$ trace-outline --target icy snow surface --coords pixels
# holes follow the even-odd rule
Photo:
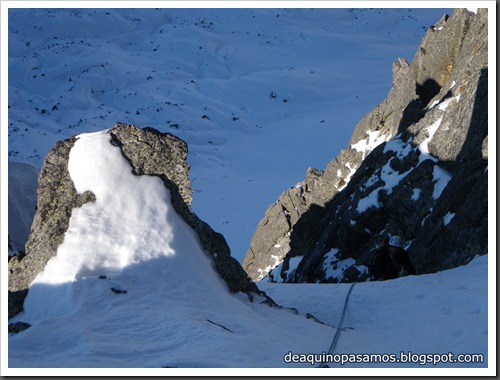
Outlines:
[[[263,271],[262,278],[259,280],[266,281],[271,281],[279,283],[282,283],[284,280],[281,276],[281,272],[283,267],[283,260],[280,260],[276,266],[272,268],[266,268],[267,273]],[[297,256],[289,259],[288,268],[284,273],[285,277],[285,280],[292,277],[299,264],[303,258],[303,256]]]
[[[395,159],[402,159],[410,153],[413,148],[411,141],[405,143],[398,137],[388,141],[384,148],[384,153],[390,152],[394,152],[395,156],[391,157],[388,162],[374,173],[371,177],[366,180],[366,188],[381,180],[384,185],[375,189],[366,196],[360,199],[356,209],[358,213],[363,213],[371,207],[382,207],[379,198],[379,192],[384,189],[390,196],[393,188],[399,184],[414,169],[413,167],[402,173],[400,173],[391,167],[391,161]],[[433,169],[433,181],[434,185],[433,194],[433,198],[437,200],[447,185],[451,178],[451,174],[436,164]],[[420,151],[419,162],[417,166],[428,159],[437,162],[437,158],[428,153],[428,143],[441,123],[442,117],[428,127],[429,137],[422,142],[418,147]],[[412,199],[416,201],[420,195],[420,189],[413,189]]]
[[[325,254],[325,260],[323,264],[323,269],[325,272],[325,278],[330,280],[335,279],[340,283],[344,276],[344,271],[351,266],[355,266],[361,274],[366,273],[368,269],[365,265],[356,265],[356,261],[353,258],[341,259],[338,256],[339,250],[335,248],[329,252]]]
[[[410,276],[391,281],[356,283],[351,295],[342,333],[335,351],[339,353],[389,353],[394,352],[431,353],[486,352],[488,330],[487,326],[486,305],[486,278],[487,256],[477,257],[468,265],[451,270],[422,276]],[[299,311],[312,313],[315,317],[327,323],[335,324],[339,322],[345,296],[351,284],[286,284],[262,283],[258,285],[279,303],[285,306],[296,306]],[[413,363],[405,366],[418,369],[420,365]],[[375,364],[370,367],[380,367]],[[415,375],[421,373],[411,372]]]
[[[427,138],[423,140],[421,144],[419,144],[419,149],[421,153],[422,153],[420,157],[420,161],[422,161],[431,157],[433,158],[429,153],[428,143],[431,141],[435,133],[439,127],[442,121],[442,117],[428,127],[427,128],[428,137]],[[436,160],[435,157],[434,160]]]
[[[368,187],[379,179],[383,181],[384,185],[375,189],[365,197],[359,200],[358,204],[356,209],[358,213],[362,213],[371,207],[381,207],[381,203],[378,199],[379,192],[382,190],[386,190],[388,195],[392,193],[392,189],[400,183],[411,171],[411,170],[401,173],[398,172],[391,167],[391,161],[395,159],[400,159],[407,155],[411,150],[412,148],[410,143],[404,143],[400,138],[395,138],[395,139],[388,141],[384,148],[384,153],[391,151],[396,153],[395,157],[393,157],[382,167],[375,172],[373,176],[368,179],[365,186]]]
[[[384,135],[380,136],[380,131],[368,131],[365,133],[369,136],[366,139],[358,141],[356,144],[351,144],[351,148],[363,153],[363,159],[373,150],[379,145],[384,142],[388,141],[392,135]]]
[[[451,176],[448,172],[437,165],[435,165],[433,171],[434,184],[433,197],[436,201],[441,195],[441,194],[450,180]]]
[[[445,226],[449,224],[454,217],[455,215],[455,213],[448,212],[443,218],[443,223]]]
[[[417,188],[415,188],[414,187],[413,192],[411,199],[414,201],[417,201],[419,198],[421,193],[421,189]]]

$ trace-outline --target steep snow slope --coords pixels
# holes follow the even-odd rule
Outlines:
[[[398,57],[411,58],[426,28],[451,11],[443,9],[51,9],[18,9],[8,9],[9,75],[9,119],[8,138],[9,160],[28,162],[39,166],[53,143],[79,133],[97,131],[118,121],[174,133],[188,143],[190,151],[191,176],[194,192],[193,209],[200,217],[225,236],[235,258],[242,261],[256,226],[266,209],[286,187],[301,180],[309,166],[322,168],[345,147],[356,123],[386,95],[391,83],[391,64]]]
[[[211,261],[202,250],[194,233],[172,208],[168,192],[159,178],[131,174],[129,165],[117,147],[110,146],[108,133],[81,134],[70,154],[69,171],[79,194],[90,189],[96,196],[96,201],[73,211],[67,234],[57,253],[31,285],[24,311],[13,319],[30,323],[33,327],[16,335],[9,335],[9,367],[279,367],[296,366],[310,368],[311,363],[288,363],[284,361],[285,354],[321,354],[328,349],[341,313],[347,285],[282,285],[260,283],[260,287],[285,307],[298,307],[300,314],[296,316],[290,309],[275,309],[261,303],[258,296],[252,304],[244,294],[232,295],[213,269]],[[432,275],[407,277],[396,281],[357,284],[351,298],[344,331],[336,353],[425,354],[482,354],[485,362],[465,365],[484,368],[488,357],[487,256],[477,258],[468,266]],[[309,312],[327,324],[321,324],[305,318]],[[404,367],[421,367],[420,363],[403,363]],[[401,365],[397,363],[377,363],[383,367]],[[440,363],[444,366],[465,366],[461,364]]]
[[[395,366],[420,368],[427,359],[421,354],[437,354],[441,355],[453,353],[456,360],[458,354],[484,354],[484,363],[476,363],[460,364],[447,362],[437,364],[438,367],[486,367],[488,357],[494,358],[494,353],[488,354],[488,334],[493,333],[489,329],[493,324],[488,325],[488,259],[486,255],[476,257],[470,264],[450,270],[421,276],[411,276],[389,281],[357,283],[352,291],[344,323],[344,328],[336,348],[335,352],[344,354],[375,353],[397,354],[410,352],[418,356],[417,362],[396,364],[386,363],[372,365],[379,367],[390,367]],[[300,312],[310,312],[325,323],[338,324],[345,296],[351,284],[291,284],[259,283],[259,287],[283,306],[296,306]],[[349,363],[345,367],[359,367],[367,364]],[[434,367],[429,362],[426,367]],[[443,357],[439,360],[447,360]]]
[[[146,176],[135,177],[117,147],[110,147],[108,134],[100,132],[81,136],[70,153],[69,170],[78,192],[91,191],[96,195],[96,202],[74,210],[65,239],[57,253],[31,285],[24,312],[15,318],[33,325],[30,329],[11,338],[9,344],[9,367],[160,367],[164,366],[187,367],[265,367],[282,365],[283,347],[312,351],[328,344],[328,337],[333,328],[296,315],[288,310],[278,310],[259,303],[259,297],[252,304],[244,294],[232,295],[216,273],[209,258],[202,250],[195,234],[172,208],[168,192],[159,178]]]
[[[259,287],[284,306],[299,308],[300,316],[286,310],[278,310],[256,302],[250,303],[244,295],[231,296],[215,273],[186,226],[175,214],[169,215],[168,194],[164,193],[162,203],[168,215],[161,225],[149,227],[175,232],[166,237],[161,251],[154,241],[136,248],[128,257],[136,259],[111,266],[109,261],[115,253],[130,247],[114,246],[76,262],[62,247],[57,256],[32,285],[25,312],[15,318],[33,324],[30,329],[9,337],[9,367],[173,367],[186,368],[209,367],[318,367],[319,363],[311,364],[312,357],[302,357],[303,362],[289,363],[283,361],[287,354],[321,354],[327,351],[338,323],[349,284],[282,284],[260,283]],[[486,368],[488,358],[494,358],[494,347],[488,345],[488,333],[494,333],[494,320],[488,327],[487,256],[479,256],[466,266],[435,274],[408,277],[392,281],[357,284],[351,295],[343,330],[330,369],[316,369],[338,373],[338,368],[387,367],[412,368],[412,375],[420,368],[460,368],[459,372],[447,369],[446,374],[465,374],[472,367],[475,375],[485,374],[478,367]],[[120,234],[109,236],[122,227],[121,220],[109,220],[109,224],[89,230],[85,218],[96,212],[106,213],[100,204],[83,206],[87,209],[72,219],[70,241],[80,243],[82,254],[89,240],[120,240]],[[380,354],[384,360],[405,360],[404,363],[339,363],[348,359],[347,354]],[[133,198],[139,196],[142,179],[154,188],[154,178],[127,178],[127,172],[118,171],[136,190],[129,193],[130,209],[134,208]],[[80,268],[72,281],[55,285],[69,269]],[[114,148],[107,158],[115,169],[123,159]],[[478,360],[482,354],[483,363],[450,363],[451,359]],[[84,138],[95,146],[104,135],[98,134]],[[327,324],[323,325],[304,318],[309,312]],[[172,243],[183,233],[185,237],[182,242]],[[162,374],[181,373],[164,369]],[[283,369],[278,374],[291,374]],[[149,253],[157,251],[155,259]],[[83,137],[77,147],[82,148]],[[98,189],[102,183],[94,181]],[[49,279],[49,268],[54,271]]]

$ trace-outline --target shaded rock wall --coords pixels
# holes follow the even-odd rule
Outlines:
[[[393,85],[387,97],[356,125],[347,148],[328,164],[323,173],[313,169],[314,179],[308,174],[304,182],[284,192],[276,204],[270,206],[253,237],[243,267],[252,279],[260,280],[270,272],[271,279],[285,282],[308,281],[339,282],[364,280],[368,275],[367,269],[377,243],[388,234],[397,234],[405,239],[410,256],[419,273],[434,272],[467,263],[476,254],[487,253],[487,74],[488,70],[487,9],[481,9],[475,14],[464,9],[456,9],[450,17],[446,15],[427,31],[411,64],[400,58],[393,65]],[[354,263],[344,267],[342,274],[331,275],[341,263]],[[291,214],[288,225],[283,222]]]

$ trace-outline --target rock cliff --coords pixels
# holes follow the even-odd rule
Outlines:
[[[368,267],[377,244],[388,234],[401,236],[418,273],[427,273],[447,269],[467,263],[477,254],[487,254],[488,194],[488,119],[488,17],[486,8],[475,12],[457,8],[450,17],[445,16],[429,29],[418,48],[411,64],[402,58],[394,62],[392,87],[386,99],[365,116],[356,126],[347,148],[328,164],[324,172],[310,168],[304,181],[283,193],[276,203],[268,208],[253,237],[242,266],[255,282],[268,276],[270,281],[287,282],[339,282],[362,281],[369,276]]]
[[[234,292],[259,292],[255,284],[251,282],[239,263],[231,257],[229,248],[223,236],[215,231],[192,212],[190,208],[192,197],[187,158],[188,148],[185,142],[168,133],[161,133],[151,128],[140,129],[133,125],[117,124],[107,132],[111,135],[111,143],[119,148],[131,166],[132,173],[136,175],[148,175],[160,177],[170,192],[172,204],[177,212],[198,235],[201,244],[206,252],[212,257],[215,268],[228,285],[229,289]],[[96,199],[92,192],[88,191],[78,195],[68,170],[69,155],[77,136],[57,143],[47,155],[39,176],[37,200],[37,209],[32,225],[24,257],[13,257],[9,262],[9,318],[20,312],[31,283],[42,270],[50,259],[55,256],[68,228],[72,210]]]

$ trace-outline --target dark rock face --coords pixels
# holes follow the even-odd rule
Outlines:
[[[347,149],[328,164],[323,174],[311,168],[304,183],[284,192],[276,204],[269,207],[253,238],[243,266],[252,279],[260,280],[273,268],[269,275],[271,280],[289,282],[346,282],[366,280],[373,252],[381,237],[389,234],[402,236],[407,243],[406,247],[418,273],[427,273],[450,268],[468,263],[475,255],[487,253],[487,158],[487,80],[488,76],[487,43],[487,9],[481,9],[475,14],[464,9],[456,9],[450,18],[445,16],[427,32],[411,64],[400,58],[393,65],[393,86],[386,99],[363,118],[356,126]]]
[[[186,159],[188,151],[186,143],[172,135],[167,133],[161,133],[151,128],[141,129],[131,125],[118,124],[109,131],[114,145],[120,147],[122,153],[130,164],[135,175],[154,175],[160,177],[165,185],[170,190],[173,207],[198,234],[202,246],[213,259],[218,272],[227,283],[231,291],[259,292],[255,284],[251,282],[238,262],[231,257],[229,248],[223,236],[214,231],[191,211],[191,187],[188,173],[189,167]],[[46,158],[40,174],[37,201],[37,209],[26,247],[26,256],[20,260],[14,256],[9,262],[9,318],[20,312],[30,284],[43,269],[50,258],[54,257],[68,227],[72,210],[86,203],[95,201],[95,195],[88,191],[83,194],[77,194],[68,171],[69,154],[76,140],[75,137],[57,143],[51,150]]]
[[[286,191],[275,204],[269,207],[263,220],[260,222],[252,240],[252,244],[243,262],[243,267],[251,278],[258,281],[267,275],[266,267],[272,268],[281,262],[289,254],[291,247],[290,235],[293,229],[297,230],[301,224],[306,228],[310,225],[306,221],[312,217],[306,217],[313,212],[309,207],[312,201],[311,196],[322,174],[311,167],[307,174],[306,180],[300,183],[292,189]],[[316,209],[321,214],[321,208]]]

